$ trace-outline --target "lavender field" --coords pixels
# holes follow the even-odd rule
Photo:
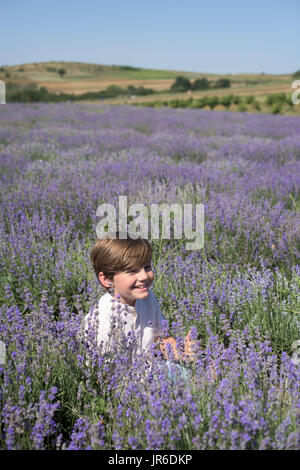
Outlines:
[[[0,448],[9,449],[300,449],[300,365],[292,360],[292,343],[300,338],[300,190],[300,118],[286,116],[212,111],[96,106],[73,104],[11,104],[0,107],[1,199],[0,240],[1,245],[0,338],[6,346],[5,362],[0,365]],[[160,356],[154,360],[154,373],[148,373],[146,358],[140,357],[131,363],[130,352],[117,349],[108,362],[95,348],[88,348],[81,334],[82,320],[103,293],[95,278],[88,253],[96,239],[96,210],[99,204],[109,201],[117,207],[119,195],[128,195],[128,203],[203,203],[205,208],[205,245],[201,251],[189,251],[177,240],[153,241],[155,279],[153,288],[168,323],[165,328],[180,342],[191,328],[194,341],[207,353],[204,361],[199,351],[189,383],[178,376],[175,384],[171,383]]]

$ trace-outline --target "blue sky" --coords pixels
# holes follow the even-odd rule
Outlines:
[[[206,0],[65,0],[12,0],[0,3],[1,26],[0,31],[0,65],[13,65],[31,62],[60,61],[76,61],[110,65],[128,65],[146,68],[193,71],[208,73],[291,73],[300,68],[299,34],[300,28],[300,0]]]

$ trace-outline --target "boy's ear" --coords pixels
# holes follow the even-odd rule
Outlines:
[[[113,284],[111,280],[106,277],[103,272],[99,272],[98,277],[99,280],[102,285],[107,288],[112,287]]]

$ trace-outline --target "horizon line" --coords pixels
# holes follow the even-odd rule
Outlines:
[[[125,64],[107,64],[92,62],[88,62],[73,60],[48,60],[44,61],[26,62],[16,64],[10,64],[12,65],[5,64],[1,64],[0,67],[14,67],[26,65],[42,64],[51,63],[73,63],[91,65],[95,65],[109,67],[123,67],[125,66],[143,70],[149,70],[164,71],[173,72],[194,73],[210,75],[293,75],[296,71],[288,73],[287,72],[281,73],[271,73],[263,71],[261,72],[210,72],[206,72],[191,70],[168,69],[144,67],[139,66],[135,65]]]

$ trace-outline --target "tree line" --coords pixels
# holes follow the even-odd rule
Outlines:
[[[25,87],[21,87],[13,83],[9,82],[6,87],[6,102],[59,102],[70,101],[93,100],[99,100],[108,98],[112,98],[120,96],[133,96],[131,95],[142,96],[154,93],[154,90],[148,88],[129,86],[125,89],[124,89],[115,85],[110,85],[106,90],[94,92],[88,92],[80,94],[60,93],[59,94],[48,91],[45,87],[38,88],[35,83],[30,84]]]
[[[263,103],[258,101],[257,100],[254,95],[250,95],[243,97],[231,94],[219,97],[217,96],[205,96],[200,98],[177,99],[135,103],[133,105],[159,108],[164,106],[174,108],[185,108],[200,109],[208,107],[213,110],[220,105],[224,107],[227,111],[233,104],[237,106],[237,111],[244,112],[250,109],[257,111],[261,111],[263,106],[267,107],[272,114],[280,114],[285,107],[291,110],[295,106],[291,99],[291,95],[281,92],[283,93],[274,93],[267,96]]]
[[[118,97],[143,96],[161,93],[149,88],[144,88],[143,86],[137,87],[130,85],[126,88],[122,88],[116,85],[110,85],[105,90],[93,92],[88,92],[80,94],[60,93],[54,93],[49,91],[44,87],[38,88],[37,84],[31,83],[23,87],[12,82],[8,82],[6,86],[7,93],[6,98],[6,102],[56,102],[69,101],[92,100],[103,100]],[[178,76],[167,92],[176,93],[199,90],[204,90],[214,88],[226,88],[230,87],[230,80],[222,78],[214,82],[210,82],[205,78],[197,79],[192,82],[187,78],[182,76]],[[56,71],[63,76],[62,69]],[[46,69],[57,70],[53,67],[49,67]],[[166,93],[166,89],[161,92]]]
[[[178,76],[173,84],[171,85],[170,90],[172,92],[185,92],[189,90],[194,91],[201,90],[205,90],[213,88],[228,88],[232,85],[229,79],[223,78],[218,79],[216,82],[211,82],[205,77],[195,80],[192,84],[189,79],[183,76]]]

